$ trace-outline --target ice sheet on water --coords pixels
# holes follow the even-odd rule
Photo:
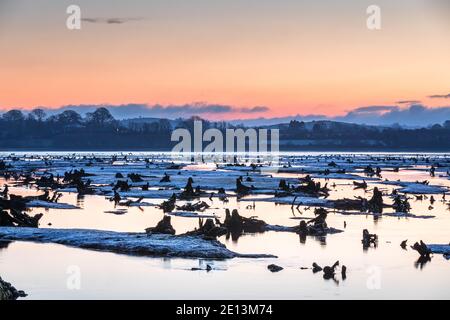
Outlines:
[[[311,177],[315,179],[341,179],[345,180],[362,181],[374,181],[381,180],[378,178],[361,176],[356,174],[342,173],[331,173],[326,175],[322,174],[312,174]]]
[[[82,229],[61,229],[0,227],[0,240],[11,240],[61,244],[73,247],[112,252],[131,255],[156,256],[160,256],[194,258],[225,259],[237,257],[250,258],[266,258],[275,256],[262,254],[242,254],[234,252],[226,248],[226,246],[217,241],[205,240],[200,237],[190,236],[177,236],[162,234],[131,233],[107,231]]]
[[[444,256],[447,260],[450,259],[450,244],[428,244],[427,247],[434,253],[441,254],[445,255]]]
[[[448,191],[448,188],[444,187],[445,186],[429,185],[421,183],[401,181],[383,181],[382,184],[392,185],[397,186],[401,186],[401,188],[397,190],[402,193],[423,194],[441,194]]]
[[[285,197],[246,197],[241,199],[240,201],[247,201],[251,202],[256,201],[261,202],[273,202],[281,204],[292,204],[295,198],[295,196],[287,196]],[[324,206],[330,203],[329,202],[329,201],[325,199],[316,198],[312,197],[298,196],[295,201],[295,205],[302,204],[300,205],[320,206]]]
[[[182,211],[175,211],[167,214],[169,215],[181,217],[192,218],[215,218],[216,216],[212,214],[198,213],[194,212]]]
[[[62,209],[80,209],[79,207],[69,204],[65,203],[61,203],[49,202],[41,200],[33,200],[28,202],[27,202],[26,206],[29,208],[35,207],[39,208],[43,208]]]
[[[381,213],[364,212],[354,211],[337,211],[334,213],[345,215],[364,215],[362,216],[371,215],[380,217],[382,216],[395,217],[400,218],[404,217],[405,218],[426,219],[431,219],[436,217],[433,215],[419,215],[408,213],[401,212]]]
[[[409,213],[399,212],[395,212],[393,213],[384,213],[383,216],[398,217],[412,218],[425,219],[431,219],[436,217],[433,215],[418,215]]]

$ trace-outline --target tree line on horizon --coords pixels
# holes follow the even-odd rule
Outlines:
[[[166,119],[161,119],[156,122],[147,124],[141,127],[138,135],[136,130],[121,125],[120,121],[114,118],[106,108],[99,108],[92,112],[86,113],[85,117],[73,110],[66,110],[58,114],[48,116],[43,109],[37,108],[26,114],[20,110],[11,110],[4,113],[0,119],[0,149],[19,149],[23,148],[40,149],[67,149],[114,148],[115,144],[122,145],[127,143],[127,141],[147,139],[152,146],[158,147],[164,139],[170,138],[170,122]],[[160,139],[154,139],[156,135]]]
[[[129,122],[126,126],[122,120],[116,120],[106,108],[102,107],[83,116],[74,110],[67,110],[48,116],[43,109],[38,108],[26,113],[16,109],[10,110],[2,114],[0,118],[0,149],[81,150],[170,150],[177,142],[171,142],[172,124],[169,119],[159,119],[149,122]],[[450,120],[445,121],[442,125],[438,124],[427,128],[409,129],[398,127],[379,127],[329,121],[318,121],[306,122],[293,120],[289,123],[269,127],[280,129],[280,150],[411,150],[441,150],[450,151]],[[188,119],[181,119],[177,122],[176,127],[181,127],[193,132],[194,122],[199,120],[203,122],[203,131],[213,127],[223,132],[228,128],[235,128],[243,126],[233,126],[225,122],[211,122],[195,116]]]

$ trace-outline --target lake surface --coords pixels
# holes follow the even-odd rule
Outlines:
[[[401,241],[408,239],[409,246],[422,239],[426,244],[450,244],[450,193],[445,200],[440,192],[433,195],[436,201],[431,205],[429,193],[423,201],[410,194],[411,214],[434,217],[426,219],[409,217],[375,216],[368,214],[348,215],[330,210],[327,221],[328,225],[345,231],[323,237],[308,237],[304,240],[294,233],[270,231],[256,234],[246,234],[234,240],[223,236],[218,239],[231,250],[240,253],[268,253],[279,257],[259,259],[237,258],[225,260],[145,257],[133,256],[68,247],[63,245],[16,241],[0,243],[0,276],[29,295],[24,299],[450,299],[450,261],[440,254],[434,254],[431,260],[424,264],[417,262],[420,255],[409,247],[404,251],[400,246]],[[97,163],[92,160],[92,153],[77,153],[77,161],[72,158],[73,153],[38,153],[30,153],[0,154],[4,161],[18,168],[29,167],[31,162],[38,170],[37,174],[62,173],[67,170],[83,168],[86,172],[96,174],[92,177],[93,183],[106,190],[111,178],[111,172],[140,172],[156,193],[143,200],[156,205],[167,199],[166,195],[158,197],[158,193],[183,186],[190,175],[194,178],[194,184],[210,186],[212,191],[222,184],[230,195],[229,202],[224,203],[217,198],[201,198],[211,206],[203,213],[214,214],[223,221],[226,208],[237,209],[242,216],[250,217],[255,216],[270,224],[288,226],[297,226],[301,218],[314,218],[314,208],[304,205],[292,208],[290,203],[276,204],[270,199],[274,195],[263,191],[238,200],[230,190],[236,175],[248,173],[240,168],[193,163],[178,170],[167,170],[160,167],[173,161],[171,154],[135,152],[111,163]],[[411,182],[428,180],[430,186],[449,188],[450,182],[447,174],[450,158],[444,154],[376,154],[291,153],[282,155],[281,172],[272,172],[266,180],[260,179],[261,174],[249,172],[255,186],[274,190],[281,178],[294,181],[310,172],[315,181],[328,184],[330,191],[329,200],[359,196],[370,199],[374,186],[383,190],[385,203],[393,203],[388,194],[402,186],[383,183],[387,179],[391,181]],[[165,216],[162,210],[154,206],[127,207],[125,214],[119,215],[104,212],[117,209],[107,194],[78,197],[74,189],[63,192],[59,202],[75,205],[80,209],[33,208],[29,213],[45,213],[39,224],[43,228],[74,228],[137,232],[153,226]],[[320,273],[313,274],[311,267],[313,261],[322,266],[331,265],[337,260],[348,268],[345,281],[339,273],[335,279],[325,280]],[[198,227],[198,219],[172,216],[172,224],[178,235]],[[1,178],[0,187],[7,183],[11,194],[31,195],[43,193],[32,187],[21,185]],[[363,228],[379,235],[378,246],[364,249],[361,242]],[[336,168],[328,165],[334,160],[340,168],[346,168],[346,173],[337,178],[311,172]],[[374,166],[378,163],[382,169],[381,177],[371,179],[364,174],[363,167],[369,163]],[[354,189],[355,175],[367,180],[368,190]],[[173,177],[171,186],[161,186],[159,180],[165,171]],[[283,267],[282,271],[272,274],[266,267],[273,263]],[[434,177],[430,177],[429,169],[434,162],[440,162]],[[205,268],[207,264],[212,265],[213,271],[192,271],[191,268]],[[95,157],[110,157],[113,153],[96,153]],[[156,164],[146,164],[143,158],[151,158]],[[394,209],[388,208],[383,213],[391,213]],[[383,160],[389,156],[398,160]],[[400,166],[398,173],[392,169]],[[50,165],[43,162],[51,159]]]

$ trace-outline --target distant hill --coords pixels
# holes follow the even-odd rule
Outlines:
[[[203,129],[214,128],[224,131],[228,128],[247,128],[231,123],[206,121],[197,117],[174,120],[146,117],[116,120],[106,108],[100,108],[83,116],[74,111],[66,110],[61,113],[47,117],[43,112],[36,112],[25,115],[19,110],[7,111],[0,119],[0,150],[138,150],[170,151],[177,142],[171,142],[171,136],[173,129],[181,127],[192,131],[195,119],[203,121]],[[373,126],[326,120],[312,121],[291,120],[287,123],[279,123],[256,126],[253,128],[279,129],[280,137],[280,150],[299,151],[317,150],[374,151],[450,151],[450,120],[441,125],[437,124],[429,128],[409,129],[398,127]]]
[[[161,119],[162,118],[141,117],[137,117],[139,118],[134,118],[119,120],[119,123],[125,127],[130,128],[134,127],[137,128],[141,128],[147,124],[151,124],[158,123]],[[169,122],[172,128],[174,128],[182,121],[181,119],[173,120],[167,119]]]

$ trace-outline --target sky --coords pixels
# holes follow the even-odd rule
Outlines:
[[[341,118],[368,107],[379,116],[391,111],[390,107],[408,111],[415,104],[427,109],[450,106],[450,0],[329,0],[315,1],[293,0],[132,0],[128,1],[100,0],[0,0],[0,109],[73,106],[87,105],[146,106],[155,110],[154,114],[168,114],[172,115],[196,113],[215,120],[282,117],[316,115],[331,118]],[[67,7],[76,3],[81,9],[81,30],[70,30],[66,27]],[[369,30],[366,25],[368,6],[374,4],[381,8],[381,30]]]

